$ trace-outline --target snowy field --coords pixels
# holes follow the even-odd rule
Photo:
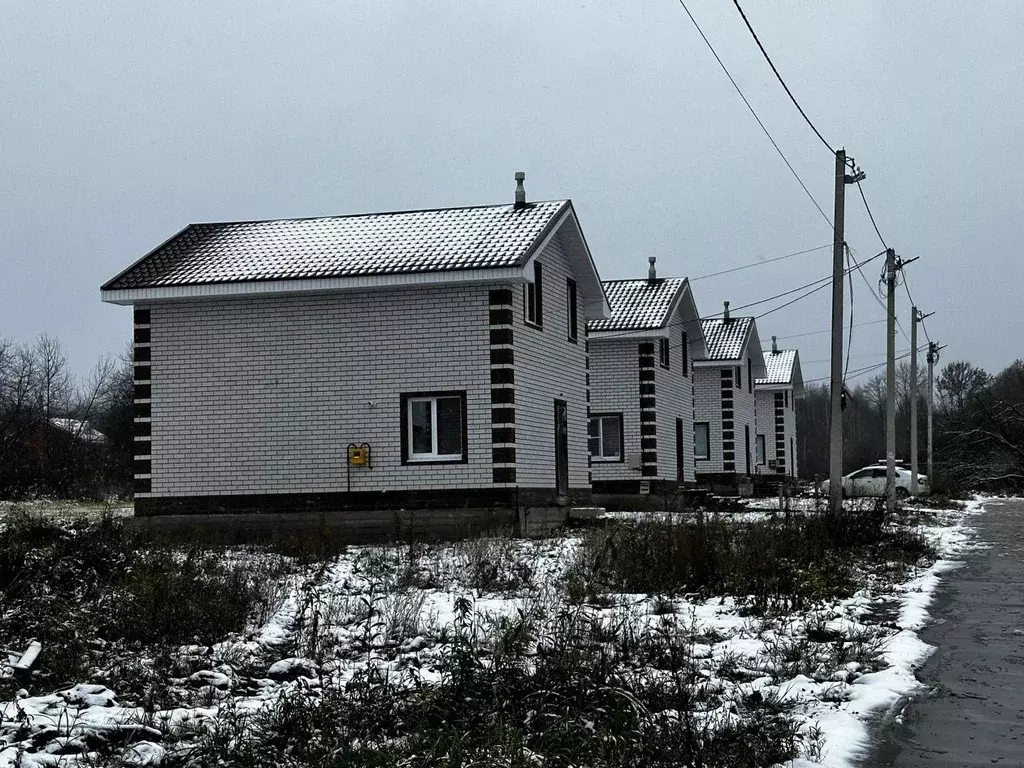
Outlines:
[[[179,645],[170,664],[141,657],[134,663],[169,670],[154,701],[118,690],[105,670],[55,690],[10,689],[12,698],[0,702],[0,768],[90,765],[186,765],[200,733],[213,729],[226,711],[234,718],[276,707],[284,694],[317,697],[373,678],[395,688],[439,685],[449,679],[458,637],[485,648],[482,665],[498,665],[512,643],[531,669],[540,666],[545,637],[555,637],[568,625],[584,629],[592,643],[606,643],[624,678],[649,681],[676,675],[683,666],[694,712],[680,713],[670,706],[649,716],[697,722],[698,733],[713,734],[742,721],[750,701],[776,702],[793,724],[796,757],[783,764],[804,768],[853,766],[868,744],[870,723],[916,689],[914,671],[932,651],[915,633],[926,624],[928,606],[942,573],[952,568],[972,540],[971,517],[981,511],[981,499],[960,510],[928,510],[917,527],[934,548],[938,558],[901,571],[898,583],[877,570],[859,573],[854,594],[789,611],[752,611],[745,595],[641,594],[597,589],[579,584],[585,530],[539,540],[486,539],[443,545],[350,548],[327,561],[297,565],[280,575],[275,604],[267,619],[210,645]],[[748,518],[779,514],[762,501]],[[0,656],[0,679],[13,675]],[[541,757],[523,764],[548,765]]]

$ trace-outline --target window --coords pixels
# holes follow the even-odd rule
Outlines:
[[[742,389],[743,386],[742,381],[742,366],[735,366],[735,375],[736,381],[735,385],[737,389]]]
[[[784,396],[785,400],[785,408],[789,409],[790,405],[790,402],[789,391],[785,390]]]
[[[759,465],[765,465],[765,435],[759,435],[756,436],[756,463]]]
[[[753,386],[752,363],[752,359],[748,357],[747,362],[747,372],[748,392],[751,393],[753,392]]]
[[[567,279],[567,306],[568,328],[568,340],[576,342],[578,338],[578,319],[576,282],[571,279]]]
[[[670,360],[669,356],[670,350],[670,340],[666,338],[659,339],[659,363],[662,368],[669,369],[670,365]]]
[[[623,461],[623,447],[622,414],[599,414],[590,416],[588,434],[589,450],[591,458],[598,461]]]
[[[537,326],[542,326],[542,265],[536,261],[534,263],[534,278],[533,282],[528,282],[524,289],[525,314],[527,322]]]
[[[710,458],[710,445],[709,424],[705,422],[694,424],[694,433],[695,459],[701,459],[706,460]]]
[[[682,335],[682,345],[681,349],[682,359],[682,372],[684,376],[688,375],[688,337],[685,331]]]
[[[465,392],[446,392],[442,393],[402,394],[402,463],[439,462],[466,462],[466,401]]]

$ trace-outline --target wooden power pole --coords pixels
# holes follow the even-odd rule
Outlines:
[[[843,363],[843,281],[845,276],[844,261],[845,242],[844,233],[845,201],[845,186],[863,180],[866,176],[858,167],[852,175],[846,173],[848,163],[845,151],[841,149],[835,152],[835,189],[832,297],[830,390],[830,442],[829,511],[836,516],[842,512],[842,483],[843,421],[842,417]],[[849,165],[853,165],[851,158]]]

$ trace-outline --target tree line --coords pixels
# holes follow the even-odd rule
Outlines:
[[[47,496],[62,498],[105,498],[130,495],[132,479],[133,401],[133,374],[130,352],[118,358],[103,357],[86,377],[74,377],[60,341],[43,334],[34,341],[20,345],[0,337],[0,498]]]
[[[961,359],[947,363],[936,372],[933,419],[933,491],[958,492],[969,490],[1014,491],[1024,490],[1024,361],[1018,360],[996,375]],[[886,442],[886,375],[878,374],[851,390],[844,411],[843,474],[884,459]],[[828,384],[808,386],[797,404],[800,470],[804,479],[827,479],[829,472],[830,397]],[[910,464],[912,377],[909,363],[901,363],[896,370],[896,453],[907,468]],[[919,472],[927,473],[927,369],[922,365],[918,375],[918,438]]]

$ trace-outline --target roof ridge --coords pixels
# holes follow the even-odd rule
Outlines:
[[[355,213],[300,217],[286,217],[262,219],[243,219],[235,220],[194,222],[187,226],[212,226],[264,224],[283,222],[303,222],[354,218],[374,216],[385,216],[405,214],[432,213],[447,211],[479,210],[491,208],[510,208],[514,210],[524,210],[515,208],[513,203],[497,203],[492,204],[457,206],[445,206],[430,208],[405,209],[382,211],[370,211]],[[542,204],[556,203],[560,205],[568,202],[570,198],[538,200],[527,203],[525,210]]]

